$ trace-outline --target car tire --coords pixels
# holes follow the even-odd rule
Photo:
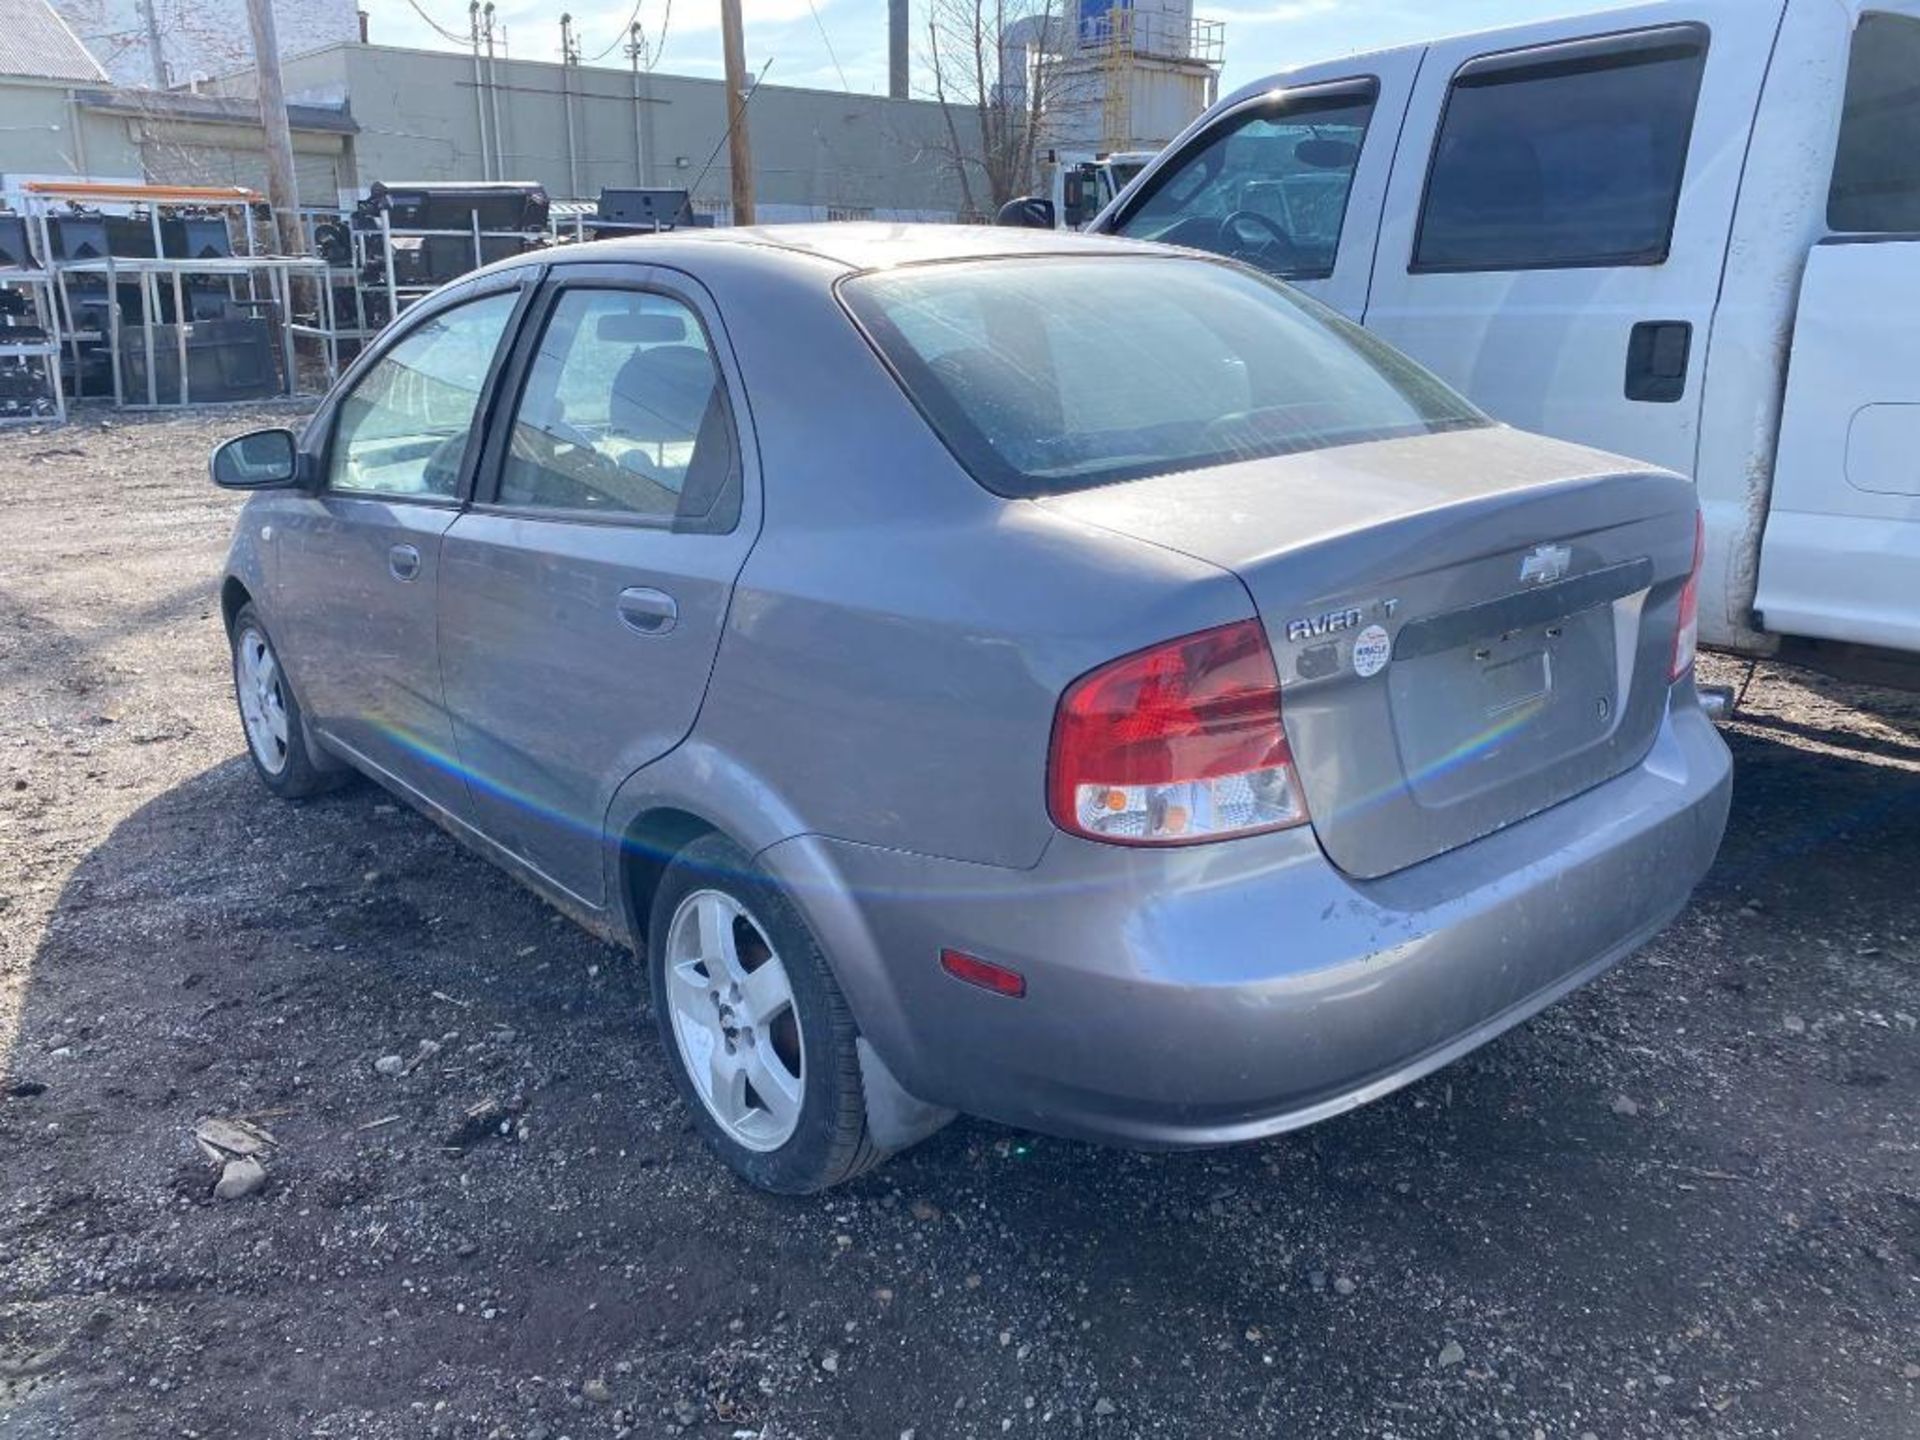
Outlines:
[[[263,784],[280,799],[300,800],[337,787],[345,776],[341,771],[321,767],[310,750],[300,706],[269,634],[252,603],[241,606],[230,628],[235,694],[250,759]]]
[[[649,921],[647,966],[655,1016],[674,1080],[706,1142],[737,1174],[759,1188],[782,1194],[811,1194],[849,1180],[886,1158],[869,1133],[856,1042],[858,1030],[821,949],[790,899],[733,842],[714,834],[691,843],[674,858],[655,894]]]

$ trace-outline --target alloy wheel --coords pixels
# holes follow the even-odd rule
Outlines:
[[[257,760],[269,774],[279,775],[288,761],[289,723],[281,670],[270,644],[261,632],[250,627],[242,632],[236,645],[236,690],[248,741]]]
[[[685,1070],[710,1114],[729,1137],[747,1149],[764,1152],[778,1149],[792,1137],[800,1118],[804,1093],[804,1065],[800,1020],[786,968],[758,923],[741,903],[725,892],[706,888],[686,895],[675,911],[669,928],[664,966],[672,1028]]]

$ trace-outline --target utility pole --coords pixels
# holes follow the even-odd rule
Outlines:
[[[161,32],[156,11],[156,0],[140,0],[140,8],[147,33],[154,84],[157,89],[166,89],[169,85],[168,69],[165,58]]]
[[[575,201],[581,197],[571,79],[571,72],[578,64],[579,52],[572,28],[572,15],[564,12],[560,18],[562,48],[561,96],[564,110],[569,189],[568,198]]]
[[[486,55],[486,71],[495,158],[494,167],[494,179],[507,178],[497,75],[495,67],[495,0],[487,0],[482,9],[482,31]],[[504,42],[504,27],[501,35]]]
[[[481,60],[480,0],[470,0],[470,42],[472,53],[476,115],[484,179],[491,181],[494,177],[492,160],[489,146],[487,120],[487,98],[483,78]]]
[[[298,201],[291,136],[271,0],[246,0],[255,57],[258,99],[265,142],[269,202],[276,220],[282,254],[304,255],[306,248],[298,214]]]
[[[753,225],[755,221],[754,192],[747,106],[749,92],[746,71],[741,0],[721,0],[725,86],[729,101],[729,156],[733,221],[734,225]]]
[[[648,185],[647,159],[648,148],[645,142],[647,98],[642,91],[642,61],[647,51],[641,24],[636,20],[630,25],[628,42],[624,48],[631,62],[636,184],[643,188]]]

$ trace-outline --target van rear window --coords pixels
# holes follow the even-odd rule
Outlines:
[[[1487,425],[1484,415],[1420,367],[1318,303],[1244,267],[1203,258],[1120,254],[1095,258],[1023,257],[902,267],[856,276],[841,285],[842,299],[955,457],[987,488],[1012,498],[1056,494],[1139,477],[1341,445]]]
[[[1828,224],[1833,231],[1845,233],[1920,233],[1920,19],[1883,13],[1864,14],[1855,32],[1837,154],[1828,207]]]

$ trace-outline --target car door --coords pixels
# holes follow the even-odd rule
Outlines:
[[[1920,5],[1895,14],[1885,0],[1876,0],[1855,28],[1822,237],[1810,250],[1799,293],[1769,508],[1760,555],[1756,606],[1768,631],[1920,652]]]
[[[1752,119],[1782,13],[1782,0],[1697,0],[1543,23],[1516,35],[1465,37],[1430,46],[1412,101],[1385,207],[1366,325],[1440,374],[1501,421],[1693,473],[1706,351]]]
[[[1357,320],[1365,309],[1372,268],[1375,224],[1391,171],[1395,138],[1420,65],[1420,50],[1408,49],[1310,67],[1272,78],[1229,99],[1153,162],[1123,201],[1095,220],[1094,231],[1201,248],[1241,259],[1284,279]]]
[[[683,275],[627,265],[559,265],[539,300],[508,380],[507,422],[489,439],[475,501],[444,536],[439,604],[442,669],[458,750],[474,793],[475,825],[502,848],[586,904],[604,904],[602,822],[618,784],[686,736],[702,702],[736,578],[757,531],[757,491],[738,378],[709,296]]]
[[[518,278],[472,288],[404,318],[393,337],[352,377],[318,421],[323,487],[278,511],[271,529],[276,620],[307,715],[332,742],[439,809],[464,817],[470,807],[441,690],[435,607],[442,536],[459,511],[483,426],[486,396],[502,357],[524,289]]]

